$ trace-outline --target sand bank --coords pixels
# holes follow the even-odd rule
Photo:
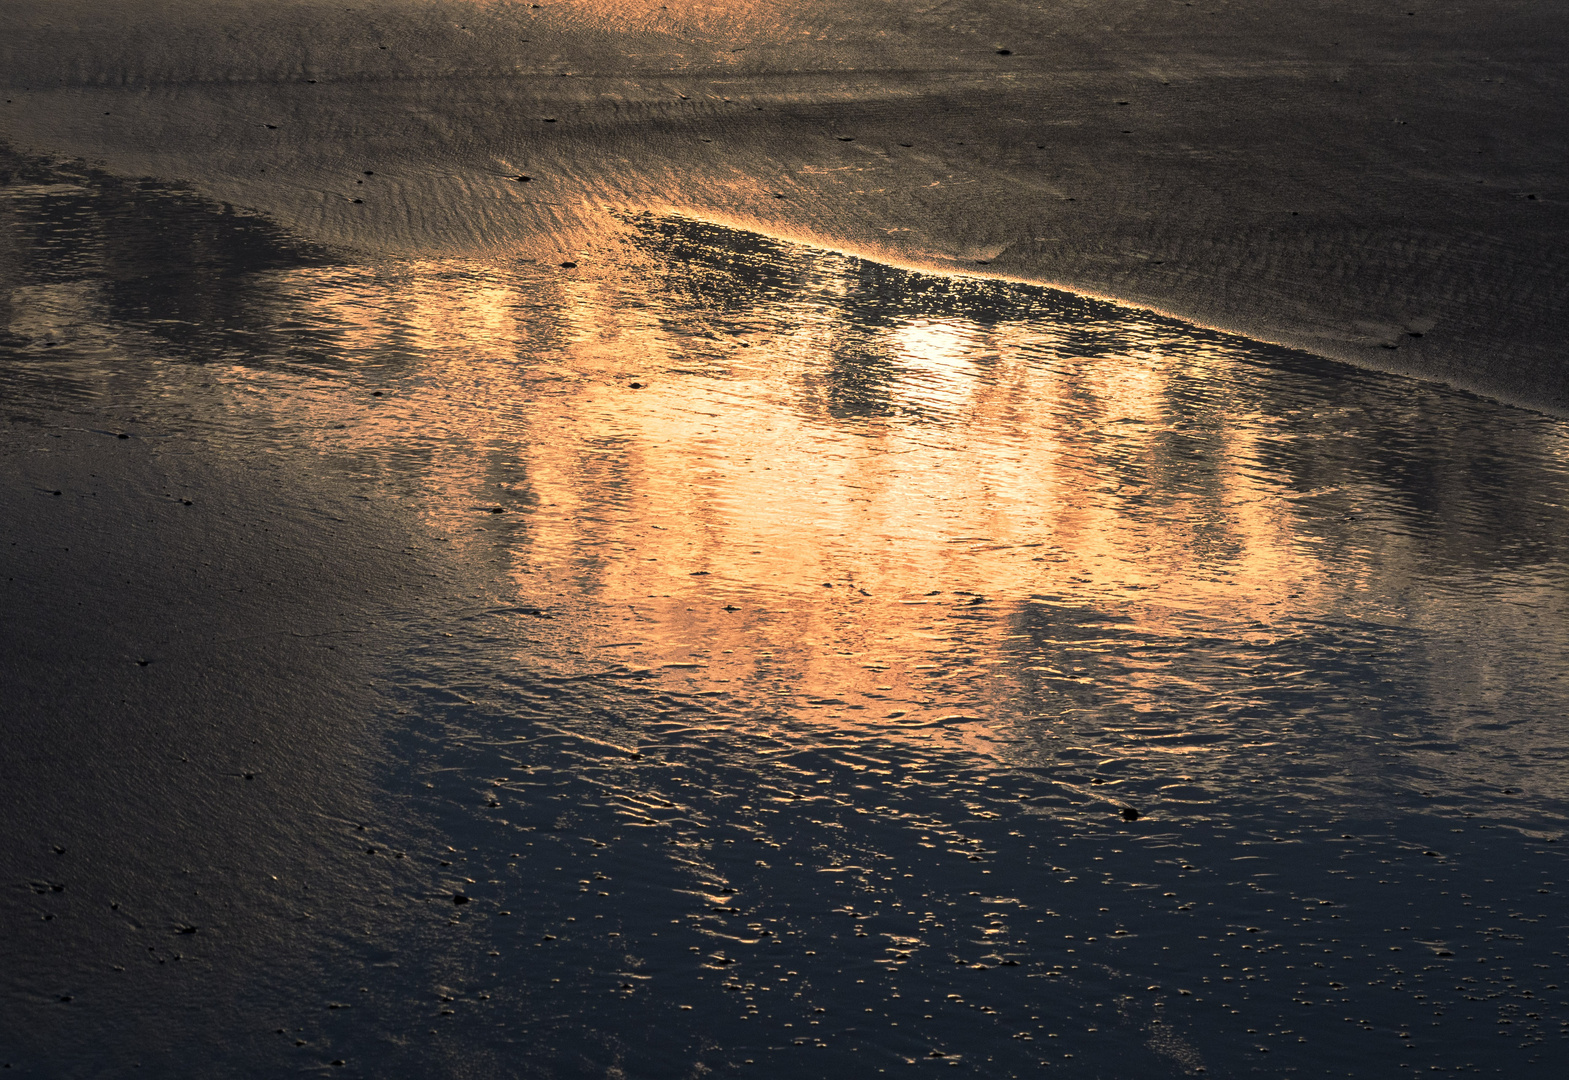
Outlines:
[[[1369,367],[1420,375],[1555,413],[1569,408],[1561,348],[1569,270],[1561,57],[1569,43],[1569,15],[1523,2],[1464,9],[1322,0],[1310,3],[959,4],[920,9],[889,3],[770,5],[376,3],[347,9],[316,4],[11,4],[3,17],[1,137],[27,150],[87,158],[121,174],[170,177],[232,204],[260,209],[308,238],[380,252],[506,252],[570,262],[588,239],[613,228],[605,211],[674,210],[918,266],[1060,284]]]

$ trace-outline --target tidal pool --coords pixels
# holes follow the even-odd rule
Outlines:
[[[212,970],[201,977],[256,1023],[202,1061],[138,1044],[165,1074],[331,1068],[373,1076],[845,1076],[938,1067],[981,1076],[1396,1075],[1399,1069],[1549,1076],[1569,1027],[1563,872],[1569,655],[1569,425],[1437,386],[1370,373],[1111,304],[996,279],[932,277],[698,221],[626,213],[563,264],[449,259],[373,261],[293,242],[266,223],[159,185],[17,163],[0,197],[7,232],[0,389],[10,401],[119,417],[140,438],[199,430],[237,455],[278,455],[408,508],[422,543],[387,559],[406,597],[378,666],[390,698],[367,820],[343,827],[343,850],[379,875],[381,899],[331,931],[331,962],[307,992],[282,972]],[[79,1060],[119,1050],[109,1023]]]

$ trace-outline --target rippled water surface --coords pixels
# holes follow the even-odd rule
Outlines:
[[[429,557],[458,568],[460,592],[408,575],[405,650],[381,658],[399,709],[387,718],[378,843],[406,849],[372,933],[345,934],[338,968],[355,1010],[299,1012],[244,1053],[310,1070],[333,1058],[369,1075],[837,1076],[943,1067],[982,1076],[1400,1075],[1400,1069],[1553,1075],[1569,1022],[1563,874],[1569,525],[1569,426],[1444,389],[1351,369],[1104,303],[995,280],[933,278],[695,221],[628,216],[591,248],[542,263],[367,262],[295,245],[263,223],[151,185],[18,167],[0,201],[11,236],[0,387],[11,400],[120,412],[130,432],[215,432],[239,454],[297,454],[413,510]]]

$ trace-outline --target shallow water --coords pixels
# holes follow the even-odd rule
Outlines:
[[[344,829],[345,853],[372,844],[384,899],[335,930],[328,986],[215,970],[205,977],[257,1018],[218,1059],[239,1070],[344,1066],[367,1075],[842,1075],[940,1065],[980,1075],[1391,1074],[1400,1069],[1547,1075],[1569,1019],[1561,877],[1569,583],[1569,426],[1436,386],[1367,373],[1112,305],[993,280],[929,277],[681,218],[631,217],[567,266],[501,261],[369,262],[292,242],[267,224],[158,186],[18,164],[0,201],[9,236],[0,389],[10,401],[116,416],[134,438],[202,430],[242,455],[283,454],[411,509],[438,577],[403,579],[395,648],[378,657],[392,697],[366,831]]]

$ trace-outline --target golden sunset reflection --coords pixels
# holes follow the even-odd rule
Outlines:
[[[689,221],[636,218],[585,247],[574,265],[442,260],[376,265],[291,265],[253,279],[260,328],[239,339],[267,362],[240,359],[203,386],[247,439],[298,441],[415,508],[423,527],[520,611],[540,611],[571,627],[568,652],[544,659],[530,619],[519,619],[509,662],[523,669],[642,670],[703,706],[702,722],[775,732],[782,723],[1027,761],[1074,743],[1156,773],[1314,739],[1370,718],[1464,742],[1480,709],[1544,709],[1563,694],[1527,674],[1566,642],[1563,578],[1564,437],[1552,426],[1493,424],[1481,437],[1468,398],[1339,369],[1330,380],[1309,361],[1121,308],[1001,282],[924,276]],[[13,318],[26,328],[112,305],[111,295],[42,287]],[[1545,461],[1550,490],[1460,476],[1453,461]],[[94,346],[105,353],[148,349],[148,339],[105,316]],[[1394,671],[1408,688],[1394,703],[1378,690]],[[1537,523],[1511,540],[1512,521]]]
[[[766,727],[784,719],[901,740],[935,740],[995,757],[1061,737],[1146,763],[1241,746],[1229,719],[1261,710],[1278,714],[1249,737],[1271,746],[1356,714],[1382,663],[1417,664],[1434,672],[1411,708],[1459,715],[1454,704],[1492,693],[1483,682],[1451,682],[1468,664],[1465,630],[1430,595],[1435,571],[1495,575],[1487,550],[1454,544],[1440,507],[1459,490],[1404,491],[1370,463],[1373,413],[1410,406],[1364,390],[1327,402],[1313,379],[1242,356],[1228,341],[1123,309],[1082,306],[1049,318],[1038,293],[999,283],[894,279],[842,255],[756,243],[740,255],[687,235],[631,232],[571,268],[443,261],[374,268],[296,268],[270,281],[270,300],[295,330],[276,342],[290,376],[256,368],[234,380],[233,408],[308,432],[314,447],[391,487],[411,491],[427,529],[483,565],[520,605],[578,619],[578,664],[647,669],[702,701],[712,722]],[[1317,676],[1319,626],[1365,623],[1390,643],[1353,660],[1367,671],[1337,690]],[[1482,600],[1473,611],[1503,640],[1532,633],[1511,605]],[[524,622],[513,662],[538,665]],[[1534,593],[1544,613],[1562,613],[1562,592]],[[1315,717],[1307,729],[1280,726],[1303,709]]]

